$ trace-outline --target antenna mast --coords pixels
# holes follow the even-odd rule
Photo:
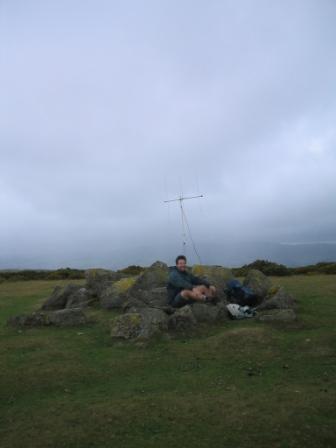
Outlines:
[[[190,229],[186,216],[183,206],[183,201],[193,199],[205,197],[203,195],[193,196],[183,196],[183,194],[178,198],[167,200],[165,200],[164,203],[177,202],[178,200],[180,207],[181,216],[182,232],[182,252],[185,256],[186,254],[186,236],[187,238],[186,232],[187,234],[186,229],[188,230],[190,238],[192,242],[194,250],[199,260],[200,264],[202,264],[201,261],[200,257],[197,251],[193,240],[190,231]]]

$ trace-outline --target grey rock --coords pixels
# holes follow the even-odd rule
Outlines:
[[[280,287],[277,292],[273,295],[265,298],[265,299],[257,308],[258,311],[272,309],[281,309],[296,308],[296,301],[292,295],[287,292],[283,287]]]
[[[113,285],[111,285],[101,292],[99,301],[102,308],[106,309],[121,308],[124,304],[126,300],[126,293],[120,293],[122,292],[118,291],[118,288]]]
[[[94,300],[87,289],[83,287],[82,287],[70,294],[67,300],[65,308],[85,308],[94,302]]]
[[[218,321],[224,321],[229,319],[229,315],[225,303],[219,302],[215,305],[203,303],[196,303],[192,305],[192,311],[198,323],[199,322],[210,323]]]
[[[133,285],[136,280],[137,276],[131,276],[120,279],[116,281],[112,284],[106,287],[100,294],[99,300],[101,305],[103,309],[123,308],[128,300],[128,292]]]
[[[186,330],[195,327],[197,323],[196,317],[193,313],[191,305],[186,305],[177,309],[174,314],[170,315],[168,319],[168,325],[169,329],[178,330]]]
[[[128,312],[122,315],[115,317],[111,322],[111,337],[114,339],[137,340],[147,340],[156,335],[160,334],[168,329],[168,317],[162,310],[149,308],[143,308],[135,312]]]
[[[130,291],[128,295],[129,296],[133,295],[133,298],[142,302],[147,305],[166,306],[168,302],[167,290],[166,287],[156,287],[149,290],[144,290]]]
[[[203,303],[196,303],[192,305],[192,311],[198,323],[199,322],[215,322],[219,317],[220,312],[220,308],[216,305],[207,304]]]
[[[140,308],[146,308],[148,305],[144,302],[141,300],[134,298],[127,298],[125,302],[122,304],[122,308],[123,312],[130,312],[130,310],[132,310]]]
[[[89,323],[90,321],[84,313],[80,308],[74,308],[70,309],[57,310],[51,313],[50,312],[48,316],[50,324],[61,327],[75,326],[79,325],[83,325]]]
[[[168,279],[168,267],[166,264],[159,261],[157,261],[154,263],[142,273],[139,276],[132,287],[130,289],[128,293],[129,297],[137,297],[138,291],[140,290],[145,291],[149,291],[155,288],[166,287]]]
[[[123,275],[112,270],[98,269],[90,269],[86,270],[85,274],[86,282],[86,287],[90,292],[90,294],[99,297],[104,289],[112,285],[112,283],[121,279]]]
[[[61,309],[65,308],[68,300],[70,296],[78,292],[78,290],[83,288],[79,285],[70,284],[64,287],[56,286],[54,290],[49,298],[45,300],[41,307],[41,310],[52,310]]]
[[[260,271],[255,269],[248,270],[248,272],[243,284],[248,287],[252,289],[255,294],[260,298],[260,300],[264,299],[267,295],[269,291],[272,286],[271,280]]]

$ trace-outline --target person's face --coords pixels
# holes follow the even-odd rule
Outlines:
[[[183,259],[179,259],[176,265],[178,270],[183,271],[187,270],[186,269],[186,261]]]

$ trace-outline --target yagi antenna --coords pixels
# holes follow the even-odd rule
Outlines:
[[[182,252],[185,256],[186,254],[186,230],[188,230],[190,239],[193,245],[194,250],[197,257],[201,265],[201,260],[193,240],[191,234],[190,229],[185,212],[183,206],[183,201],[193,199],[201,198],[205,197],[203,195],[191,196],[185,196],[181,195],[180,197],[174,199],[166,200],[165,199],[164,203],[177,202],[179,202],[181,215],[182,231]]]

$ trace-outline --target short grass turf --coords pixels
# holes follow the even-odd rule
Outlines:
[[[15,329],[6,326],[6,319],[11,315],[33,311],[38,308],[56,284],[67,284],[61,281],[8,282],[0,284],[0,448],[32,447],[36,448],[170,447],[282,447],[336,447],[336,392],[336,329],[336,275],[273,278],[273,283],[284,285],[299,301],[299,319],[296,323],[272,325],[251,320],[228,322],[203,328],[190,336],[180,335],[172,340],[158,339],[142,347],[130,343],[120,344],[111,341],[109,334],[109,320],[114,316],[111,312],[94,309],[88,312],[96,318],[97,323],[72,329],[48,328]]]

